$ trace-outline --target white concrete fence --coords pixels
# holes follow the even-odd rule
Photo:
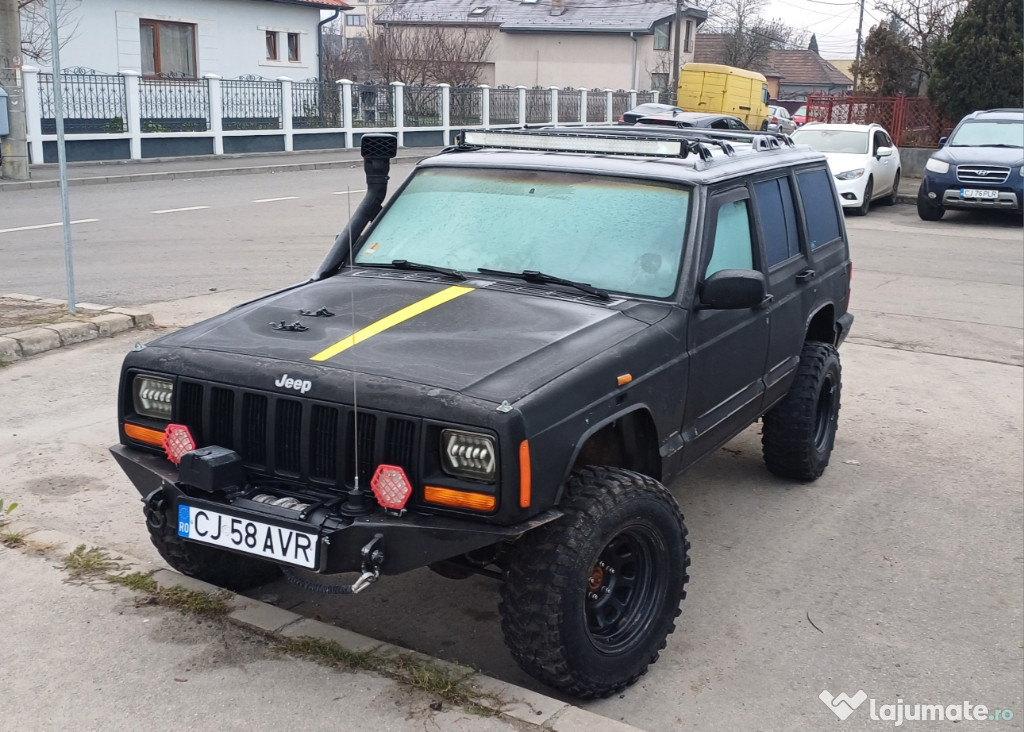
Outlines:
[[[658,100],[658,92],[512,87],[408,86],[400,82],[386,84],[358,84],[346,79],[335,82],[295,81],[285,76],[273,80],[251,77],[228,81],[211,73],[200,79],[145,79],[132,70],[110,75],[74,68],[61,74],[68,160],[135,159],[169,156],[349,148],[357,146],[363,132],[389,132],[397,135],[400,147],[447,145],[459,130],[537,125],[572,126],[614,123],[622,113],[640,103]],[[23,74],[28,120],[28,139],[32,163],[56,161],[56,135],[52,75],[25,66]]]

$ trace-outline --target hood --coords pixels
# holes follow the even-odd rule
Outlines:
[[[529,288],[484,280],[453,283],[359,272],[337,276],[277,293],[161,339],[156,345],[231,353],[344,370],[440,388],[491,401],[514,401],[648,326],[623,313],[612,303],[530,293]],[[286,326],[298,322],[306,331],[273,329],[283,321]],[[332,316],[300,315],[300,311],[314,313],[324,307]]]
[[[867,168],[868,154],[824,152],[826,158],[830,169],[833,175],[860,168]]]
[[[1024,150],[1018,148],[978,147],[956,147],[946,146],[933,153],[932,158],[956,165],[993,165],[1018,167],[1024,164]]]

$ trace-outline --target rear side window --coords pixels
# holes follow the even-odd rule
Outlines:
[[[821,169],[797,173],[798,185],[805,213],[810,241],[810,245],[812,249],[838,239],[840,234],[837,210],[827,170]]]
[[[753,269],[752,241],[750,231],[747,200],[737,200],[722,205],[718,212],[711,259],[705,273],[705,278],[723,269]]]
[[[786,260],[800,253],[800,249],[795,210],[789,179],[784,177],[754,183],[754,196],[761,222],[768,265],[770,267]]]

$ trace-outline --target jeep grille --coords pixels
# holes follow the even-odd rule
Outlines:
[[[417,456],[418,421],[360,407],[358,414],[358,446],[353,434],[356,429],[356,414],[350,406],[329,404],[266,393],[184,380],[180,384],[177,421],[187,425],[199,446],[218,445],[238,452],[251,472],[257,475],[311,483],[341,491],[351,485],[357,447],[360,482],[367,485],[378,464],[385,463],[401,466],[414,481],[417,474]]]
[[[1001,166],[977,165],[970,166],[957,166],[957,180],[962,183],[983,184],[997,185],[1005,182],[1010,172],[1009,168]]]

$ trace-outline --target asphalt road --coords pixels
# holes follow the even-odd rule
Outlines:
[[[793,484],[770,476],[760,460],[759,427],[751,428],[672,485],[691,531],[693,566],[683,613],[661,659],[639,683],[618,697],[588,704],[589,710],[648,729],[871,730],[893,722],[871,721],[868,701],[842,723],[818,699],[819,694],[863,691],[878,704],[976,704],[1013,711],[1015,718],[994,728],[1019,729],[1024,710],[1022,599],[1024,595],[1024,380],[1022,376],[1024,264],[1020,223],[1009,218],[952,213],[938,223],[921,223],[912,207],[876,208],[864,219],[847,218],[853,256],[854,333],[841,350],[844,369],[843,407],[832,466],[814,485]],[[101,220],[76,226],[81,299],[137,305],[157,300],[157,321],[183,323],[218,310],[232,300],[305,277],[344,220],[345,198],[332,192],[362,188],[359,174],[329,171],[163,184],[122,185],[75,191],[73,217]],[[7,478],[2,491],[22,503],[23,517],[154,562],[134,492],[104,451],[115,439],[117,367],[135,334],[74,347],[15,364],[0,373],[0,470]],[[481,577],[458,582],[421,571],[386,579],[356,598],[320,598],[278,582],[252,593],[280,605],[412,648],[477,666],[492,675],[546,692],[516,667],[501,643],[496,621],[497,585]],[[59,230],[0,233],[0,290],[60,297]],[[1,230],[57,220],[51,191],[22,192],[14,207],[3,206]],[[43,263],[56,255],[58,274],[43,272]],[[194,207],[208,208],[160,214],[151,211]]]

